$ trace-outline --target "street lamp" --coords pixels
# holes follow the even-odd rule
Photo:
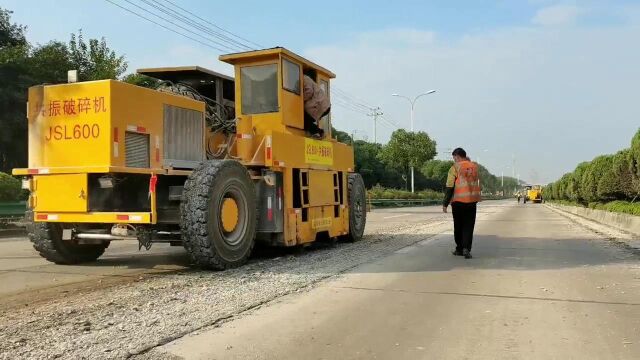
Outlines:
[[[416,101],[421,97],[427,95],[432,94],[436,92],[436,90],[431,90],[424,93],[418,95],[412,99],[406,96],[395,93],[391,96],[403,98],[409,101],[411,107],[410,118],[411,132],[415,131],[414,130],[414,110]],[[415,192],[414,183],[414,168],[415,167],[411,166],[411,192],[413,193]]]
[[[504,170],[509,168],[512,167],[508,165],[504,165],[501,172],[501,180],[502,192],[502,196],[504,196]]]

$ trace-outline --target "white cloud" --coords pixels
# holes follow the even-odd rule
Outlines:
[[[635,94],[640,78],[640,48],[631,46],[640,36],[640,27],[629,24],[602,28],[554,27],[507,28],[486,32],[468,34],[455,39],[441,39],[435,35],[428,41],[416,44],[414,34],[431,32],[401,30],[378,31],[353,36],[338,43],[306,49],[305,55],[337,73],[335,86],[376,106],[381,106],[386,118],[409,128],[409,104],[390,95],[395,92],[410,96],[435,88],[437,93],[420,99],[416,105],[415,118],[417,130],[425,130],[437,140],[439,149],[462,146],[468,149],[473,158],[483,149],[490,150],[482,155],[482,160],[498,175],[504,166],[512,164],[512,153],[516,158],[516,165],[523,178],[533,181],[552,181],[582,161],[627,147],[639,124],[640,112]],[[372,139],[372,118],[334,106],[335,127],[350,132],[355,129]],[[378,125],[378,141],[386,141],[392,130]],[[395,41],[393,48],[388,46],[389,41]]]
[[[535,24],[545,26],[554,26],[571,25],[575,23],[578,18],[586,12],[586,10],[577,6],[559,4],[545,7],[537,11],[536,15],[533,17],[532,22]]]
[[[362,42],[381,44],[394,47],[401,46],[423,46],[431,44],[436,40],[436,34],[432,31],[425,31],[408,28],[393,28],[395,29],[390,29],[374,31],[358,34],[358,40]]]

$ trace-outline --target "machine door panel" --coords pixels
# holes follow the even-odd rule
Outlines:
[[[34,178],[35,184],[36,203],[35,210],[38,212],[87,212],[87,174],[64,174],[62,175],[53,175],[37,176]]]

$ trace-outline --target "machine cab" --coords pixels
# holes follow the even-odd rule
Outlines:
[[[309,136],[305,128],[305,119],[303,85],[303,76],[309,76],[323,90],[329,99],[330,93],[330,82],[335,76],[332,72],[320,66],[281,47],[277,48],[224,55],[219,59],[235,66],[236,117],[240,122],[248,120],[256,134],[263,134],[267,131],[280,132],[304,136]],[[316,124],[324,130],[324,139],[331,139],[331,117],[328,113]]]

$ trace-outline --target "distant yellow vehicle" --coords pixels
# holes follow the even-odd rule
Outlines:
[[[542,186],[538,185],[531,185],[529,186],[525,186],[525,195],[524,200],[526,204],[527,201],[531,201],[535,203],[541,203],[543,199],[542,196]]]
[[[317,240],[339,238],[354,241],[362,237],[366,220],[366,193],[362,177],[354,171],[354,148],[332,139],[329,113],[319,121],[324,133],[312,138],[304,118],[303,76],[309,76],[329,97],[332,72],[283,48],[275,48],[221,56],[220,60],[235,66],[235,79],[198,67],[143,69],[140,73],[165,81],[162,87],[152,90],[112,80],[38,86],[29,89],[28,116],[29,165],[24,169],[14,169],[13,174],[24,176],[23,187],[30,191],[29,205],[34,220],[27,229],[35,248],[46,260],[61,264],[72,264],[97,260],[113,240],[136,240],[147,249],[157,241],[185,247],[196,267],[224,269],[244,264],[257,241],[276,246],[305,245]]]

